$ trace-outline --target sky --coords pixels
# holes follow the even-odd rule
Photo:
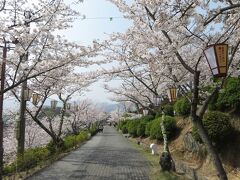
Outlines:
[[[68,30],[63,33],[66,38],[72,41],[74,41],[83,45],[90,45],[94,39],[98,39],[100,40],[107,39],[109,34],[116,32],[124,32],[131,26],[131,22],[128,20],[123,18],[123,13],[119,12],[117,7],[108,1],[106,0],[84,0],[84,2],[79,4],[77,10],[81,13],[87,17],[83,20],[78,18],[74,23],[72,28]],[[92,85],[88,88],[92,91],[85,93],[84,99],[85,98],[91,99],[95,102],[111,102],[108,98],[110,95],[106,93],[103,87],[104,81],[100,81]],[[119,81],[115,81],[109,84],[116,87]],[[112,17],[112,20],[109,18]]]
[[[84,0],[84,2],[77,5],[72,8],[76,8],[81,14],[86,16],[86,19],[82,20],[81,18],[75,20],[72,28],[59,33],[70,41],[73,41],[81,44],[82,45],[91,45],[92,41],[96,39],[103,40],[108,38],[108,34],[115,32],[123,32],[127,30],[131,26],[131,22],[129,20],[122,18],[118,18],[123,16],[123,14],[119,12],[117,8],[113,4],[106,0]],[[72,101],[77,100],[85,99],[89,99],[96,103],[112,103],[112,101],[108,98],[112,96],[106,92],[103,88],[104,80],[100,80],[99,82],[95,83],[89,87],[89,91],[84,93],[84,96],[80,97],[76,99],[72,99]],[[11,98],[4,102],[4,109],[12,109],[19,108],[19,103],[13,98]],[[110,82],[110,85],[116,87],[121,82],[117,81],[112,81],[114,82]],[[45,104],[50,106],[50,100]],[[73,1],[71,0],[64,0],[67,2]],[[110,17],[113,17],[111,21]],[[55,97],[52,98],[55,99]]]

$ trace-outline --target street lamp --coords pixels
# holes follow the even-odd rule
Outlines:
[[[74,102],[74,108],[76,112],[77,110],[78,112],[79,108],[76,102]]]
[[[148,111],[149,113],[148,109],[143,109],[143,114],[144,116],[148,115]]]
[[[36,93],[33,93],[32,98],[32,102],[35,106],[39,103],[40,97],[40,95]]]
[[[215,44],[207,47],[204,51],[204,53],[210,68],[212,73],[214,77],[224,77],[227,75],[228,57],[228,45],[226,44]]]
[[[177,99],[177,95],[178,91],[176,87],[171,87],[173,88],[170,88],[167,90],[167,94],[170,102],[175,102]]]
[[[51,103],[51,107],[52,109],[56,109],[58,101],[56,100],[52,100]]]
[[[27,88],[24,90],[24,100],[26,101],[30,101],[33,91],[31,89]]]
[[[67,103],[67,109],[70,110],[71,108],[71,103]]]
[[[159,96],[155,96],[154,99],[154,104],[155,106],[159,106],[161,103],[162,99],[163,98]]]

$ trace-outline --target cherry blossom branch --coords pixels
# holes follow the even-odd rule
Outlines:
[[[205,21],[203,25],[205,26],[212,22],[216,17],[224,12],[232,9],[239,8],[240,6],[240,4],[232,4],[229,6],[221,9],[210,18],[209,19]]]
[[[177,50],[174,51],[174,52],[176,56],[181,63],[190,73],[194,74],[194,70],[189,66],[187,65]],[[161,31],[166,38],[167,38],[169,43],[172,44],[173,44],[173,42],[167,32],[168,31],[162,30]],[[156,18],[155,17],[145,5],[145,8],[147,12],[148,15],[155,21],[156,21]]]

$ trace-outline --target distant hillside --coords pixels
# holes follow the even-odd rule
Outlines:
[[[122,105],[110,103],[99,103],[98,105],[104,109],[104,111],[109,112],[111,112],[115,110],[120,107],[122,108],[124,108],[120,106]]]

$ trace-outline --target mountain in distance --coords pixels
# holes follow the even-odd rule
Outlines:
[[[102,109],[106,112],[111,112],[117,109],[118,108],[122,108],[120,109],[124,108],[119,104],[115,103],[110,103],[105,102],[101,103],[98,103],[98,106],[102,108],[104,108]]]

